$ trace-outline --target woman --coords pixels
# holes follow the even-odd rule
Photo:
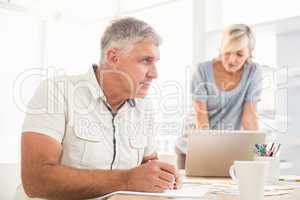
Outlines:
[[[199,129],[211,129],[234,130],[244,129],[249,130],[258,130],[256,111],[257,102],[260,100],[262,75],[262,70],[258,64],[251,62],[252,54],[255,44],[255,40],[253,32],[247,25],[241,24],[237,24],[229,27],[224,31],[221,44],[220,55],[216,58],[198,65],[192,77],[191,90],[193,105],[196,115],[196,127]],[[176,148],[179,157],[179,164],[184,163],[186,148],[186,136],[182,136],[178,141]],[[178,167],[184,167],[182,165]]]

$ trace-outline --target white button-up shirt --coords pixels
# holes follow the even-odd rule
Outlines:
[[[52,80],[47,80],[41,83],[30,102],[23,126],[23,133],[28,132],[37,132],[51,137],[57,140],[63,147],[61,164],[78,168],[89,169],[129,169],[141,164],[143,157],[153,154],[155,152],[154,113],[153,107],[148,99],[131,99],[125,102],[115,115],[111,112],[106,102],[105,96],[96,79],[95,73],[93,67],[86,74],[77,76],[66,76]]]

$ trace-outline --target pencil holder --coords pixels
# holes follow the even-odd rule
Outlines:
[[[256,156],[254,160],[260,161],[264,161],[268,162],[267,173],[266,178],[266,182],[269,184],[274,184],[278,183],[280,174],[280,161],[279,157],[260,156],[259,156]]]

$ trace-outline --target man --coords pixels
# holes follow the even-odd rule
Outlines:
[[[39,87],[28,105],[28,111],[24,122],[21,146],[22,184],[17,195],[17,199],[23,198],[64,199],[80,199],[95,198],[114,191],[123,190],[154,192],[161,192],[166,189],[175,189],[181,186],[181,182],[175,167],[169,164],[158,161],[155,151],[153,127],[154,126],[153,113],[148,100],[144,99],[152,80],[157,78],[156,63],[159,59],[159,48],[160,40],[154,29],[144,22],[133,18],[125,18],[115,21],[106,29],[101,41],[101,61],[99,66],[93,66],[87,74],[44,81]]]

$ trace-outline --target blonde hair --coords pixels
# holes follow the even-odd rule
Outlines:
[[[223,33],[221,45],[221,52],[233,52],[238,51],[244,48],[248,48],[249,50],[249,57],[247,60],[248,63],[251,62],[252,54],[253,49],[254,51],[255,43],[255,39],[254,34],[251,28],[248,26],[244,24],[234,24],[225,29]]]

